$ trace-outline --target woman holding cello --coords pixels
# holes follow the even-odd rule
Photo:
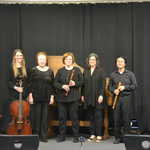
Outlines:
[[[22,50],[18,49],[15,49],[13,53],[12,65],[9,74],[9,79],[8,84],[10,100],[11,100],[10,107],[10,113],[12,117],[12,120],[7,130],[7,133],[10,134],[16,135],[21,134],[31,134],[31,128],[28,120],[27,119],[28,115],[29,116],[30,109],[29,104],[26,100],[28,95],[28,75],[26,67],[25,60]]]

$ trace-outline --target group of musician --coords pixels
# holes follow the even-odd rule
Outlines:
[[[66,123],[68,113],[72,123],[73,142],[75,143],[79,142],[79,118],[78,113],[79,105],[80,101],[83,102],[83,106],[90,121],[90,131],[88,141],[94,141],[98,143],[103,139],[104,106],[104,78],[105,80],[104,72],[101,66],[101,62],[99,56],[95,53],[90,53],[86,60],[86,66],[84,69],[83,74],[79,68],[74,66],[75,58],[72,52],[67,52],[63,55],[62,62],[64,66],[58,70],[55,77],[52,70],[48,65],[48,55],[44,52],[38,52],[36,56],[36,66],[31,69],[26,68],[26,64],[24,55],[22,50],[18,49],[15,49],[13,54],[12,63],[9,75],[9,94],[12,101],[19,98],[19,93],[22,93],[23,99],[28,101],[30,105],[30,119],[32,127],[32,134],[38,134],[41,141],[46,142],[48,141],[48,111],[49,105],[54,104],[55,101],[58,109],[59,129],[59,134],[56,139],[57,142],[62,142],[66,140]],[[136,80],[134,73],[126,69],[127,62],[126,58],[121,56],[116,58],[115,62],[116,66],[116,70],[110,75],[110,82],[109,89],[114,96],[119,96],[119,99],[115,107],[114,112],[114,133],[115,137],[114,144],[117,144],[121,142],[121,127],[124,126],[124,133],[128,132],[130,120],[129,119],[129,101],[131,100],[131,96],[137,85]],[[20,80],[23,81],[23,85],[21,87],[19,84]]]

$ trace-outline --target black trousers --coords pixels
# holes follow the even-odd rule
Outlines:
[[[114,111],[114,134],[116,138],[120,138],[121,134],[121,129],[123,126],[124,132],[128,132],[129,128],[130,121],[129,112],[130,108],[129,110],[129,101],[131,98],[131,96],[122,96],[124,97],[119,97],[119,98],[118,102]]]
[[[87,115],[90,122],[90,135],[103,136],[103,129],[104,115],[103,109],[100,109],[90,106],[87,108]]]
[[[67,114],[69,111],[69,115],[72,122],[72,128],[73,134],[76,138],[78,136],[79,132],[79,127],[78,112],[78,106],[79,106],[78,102],[74,101],[76,102],[70,102],[66,103],[58,102],[58,106],[59,122],[59,130],[60,136],[61,136],[65,137],[66,133],[66,128]]]
[[[34,104],[30,105],[31,107],[31,116],[30,114],[32,127],[33,134],[38,134],[40,139],[45,138],[47,138],[48,134],[48,103],[37,103],[39,104]]]

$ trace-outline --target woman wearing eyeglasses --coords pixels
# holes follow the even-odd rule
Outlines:
[[[83,79],[82,95],[81,99],[84,103],[85,109],[87,110],[87,114],[86,115],[88,116],[90,123],[90,135],[88,141],[94,141],[99,142],[102,140],[103,132],[103,110],[104,106],[103,101],[103,82],[104,78],[103,75],[103,71],[101,67],[100,66],[100,61],[98,55],[94,53],[91,53],[87,58],[87,67],[84,71],[83,76],[84,81]]]

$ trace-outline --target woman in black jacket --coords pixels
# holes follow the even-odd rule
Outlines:
[[[82,79],[82,74],[79,68],[73,65],[75,61],[74,55],[70,52],[63,54],[63,60],[62,60],[64,65],[65,66],[60,69],[59,69],[56,75],[54,85],[56,89],[56,100],[58,105],[59,121],[60,122],[59,127],[59,131],[60,135],[57,138],[57,142],[60,142],[65,141],[66,127],[67,116],[67,112],[69,112],[70,118],[72,121],[72,128],[74,136],[73,141],[74,143],[78,142],[79,123],[78,118],[78,108],[80,97],[80,87],[82,86],[82,82],[83,78]]]
[[[28,72],[26,68],[25,58],[22,50],[20,49],[15,49],[13,52],[12,61],[11,68],[10,66],[8,77],[8,86],[9,104],[10,104],[17,100],[19,101],[19,97],[20,98],[23,98],[21,99],[26,101],[29,93],[28,92],[29,83],[28,80]],[[9,122],[11,119],[11,113],[13,112],[9,112],[8,116],[4,117],[4,121]],[[22,96],[20,97],[20,93]],[[5,115],[7,115],[6,113]]]
[[[95,140],[96,138],[96,142],[100,142],[101,139],[102,141],[103,129],[103,106],[104,108],[103,99],[103,80],[104,80],[102,68],[100,67],[98,54],[92,53],[88,56],[87,60],[87,64],[88,66],[84,71],[83,75],[84,81],[82,91],[82,95],[81,99],[84,103],[84,105],[87,110],[87,114],[90,121],[91,126],[90,127],[90,136],[88,140],[89,141]]]
[[[45,142],[49,142],[47,141],[48,133],[48,105],[54,103],[54,93],[53,84],[54,76],[52,71],[47,65],[47,54],[44,52],[40,52],[38,53],[37,54],[37,66],[32,68],[30,75],[30,88],[29,101],[31,105],[31,119],[33,134],[38,134],[41,141]]]
[[[28,72],[26,68],[25,57],[24,59],[23,51],[19,49],[15,49],[13,53],[12,65],[9,71],[8,85],[9,91],[9,96],[11,101],[14,100],[18,100],[19,98],[19,94],[21,91],[23,98],[23,100],[26,100],[28,95]],[[22,81],[22,86],[20,86],[20,84]]]

